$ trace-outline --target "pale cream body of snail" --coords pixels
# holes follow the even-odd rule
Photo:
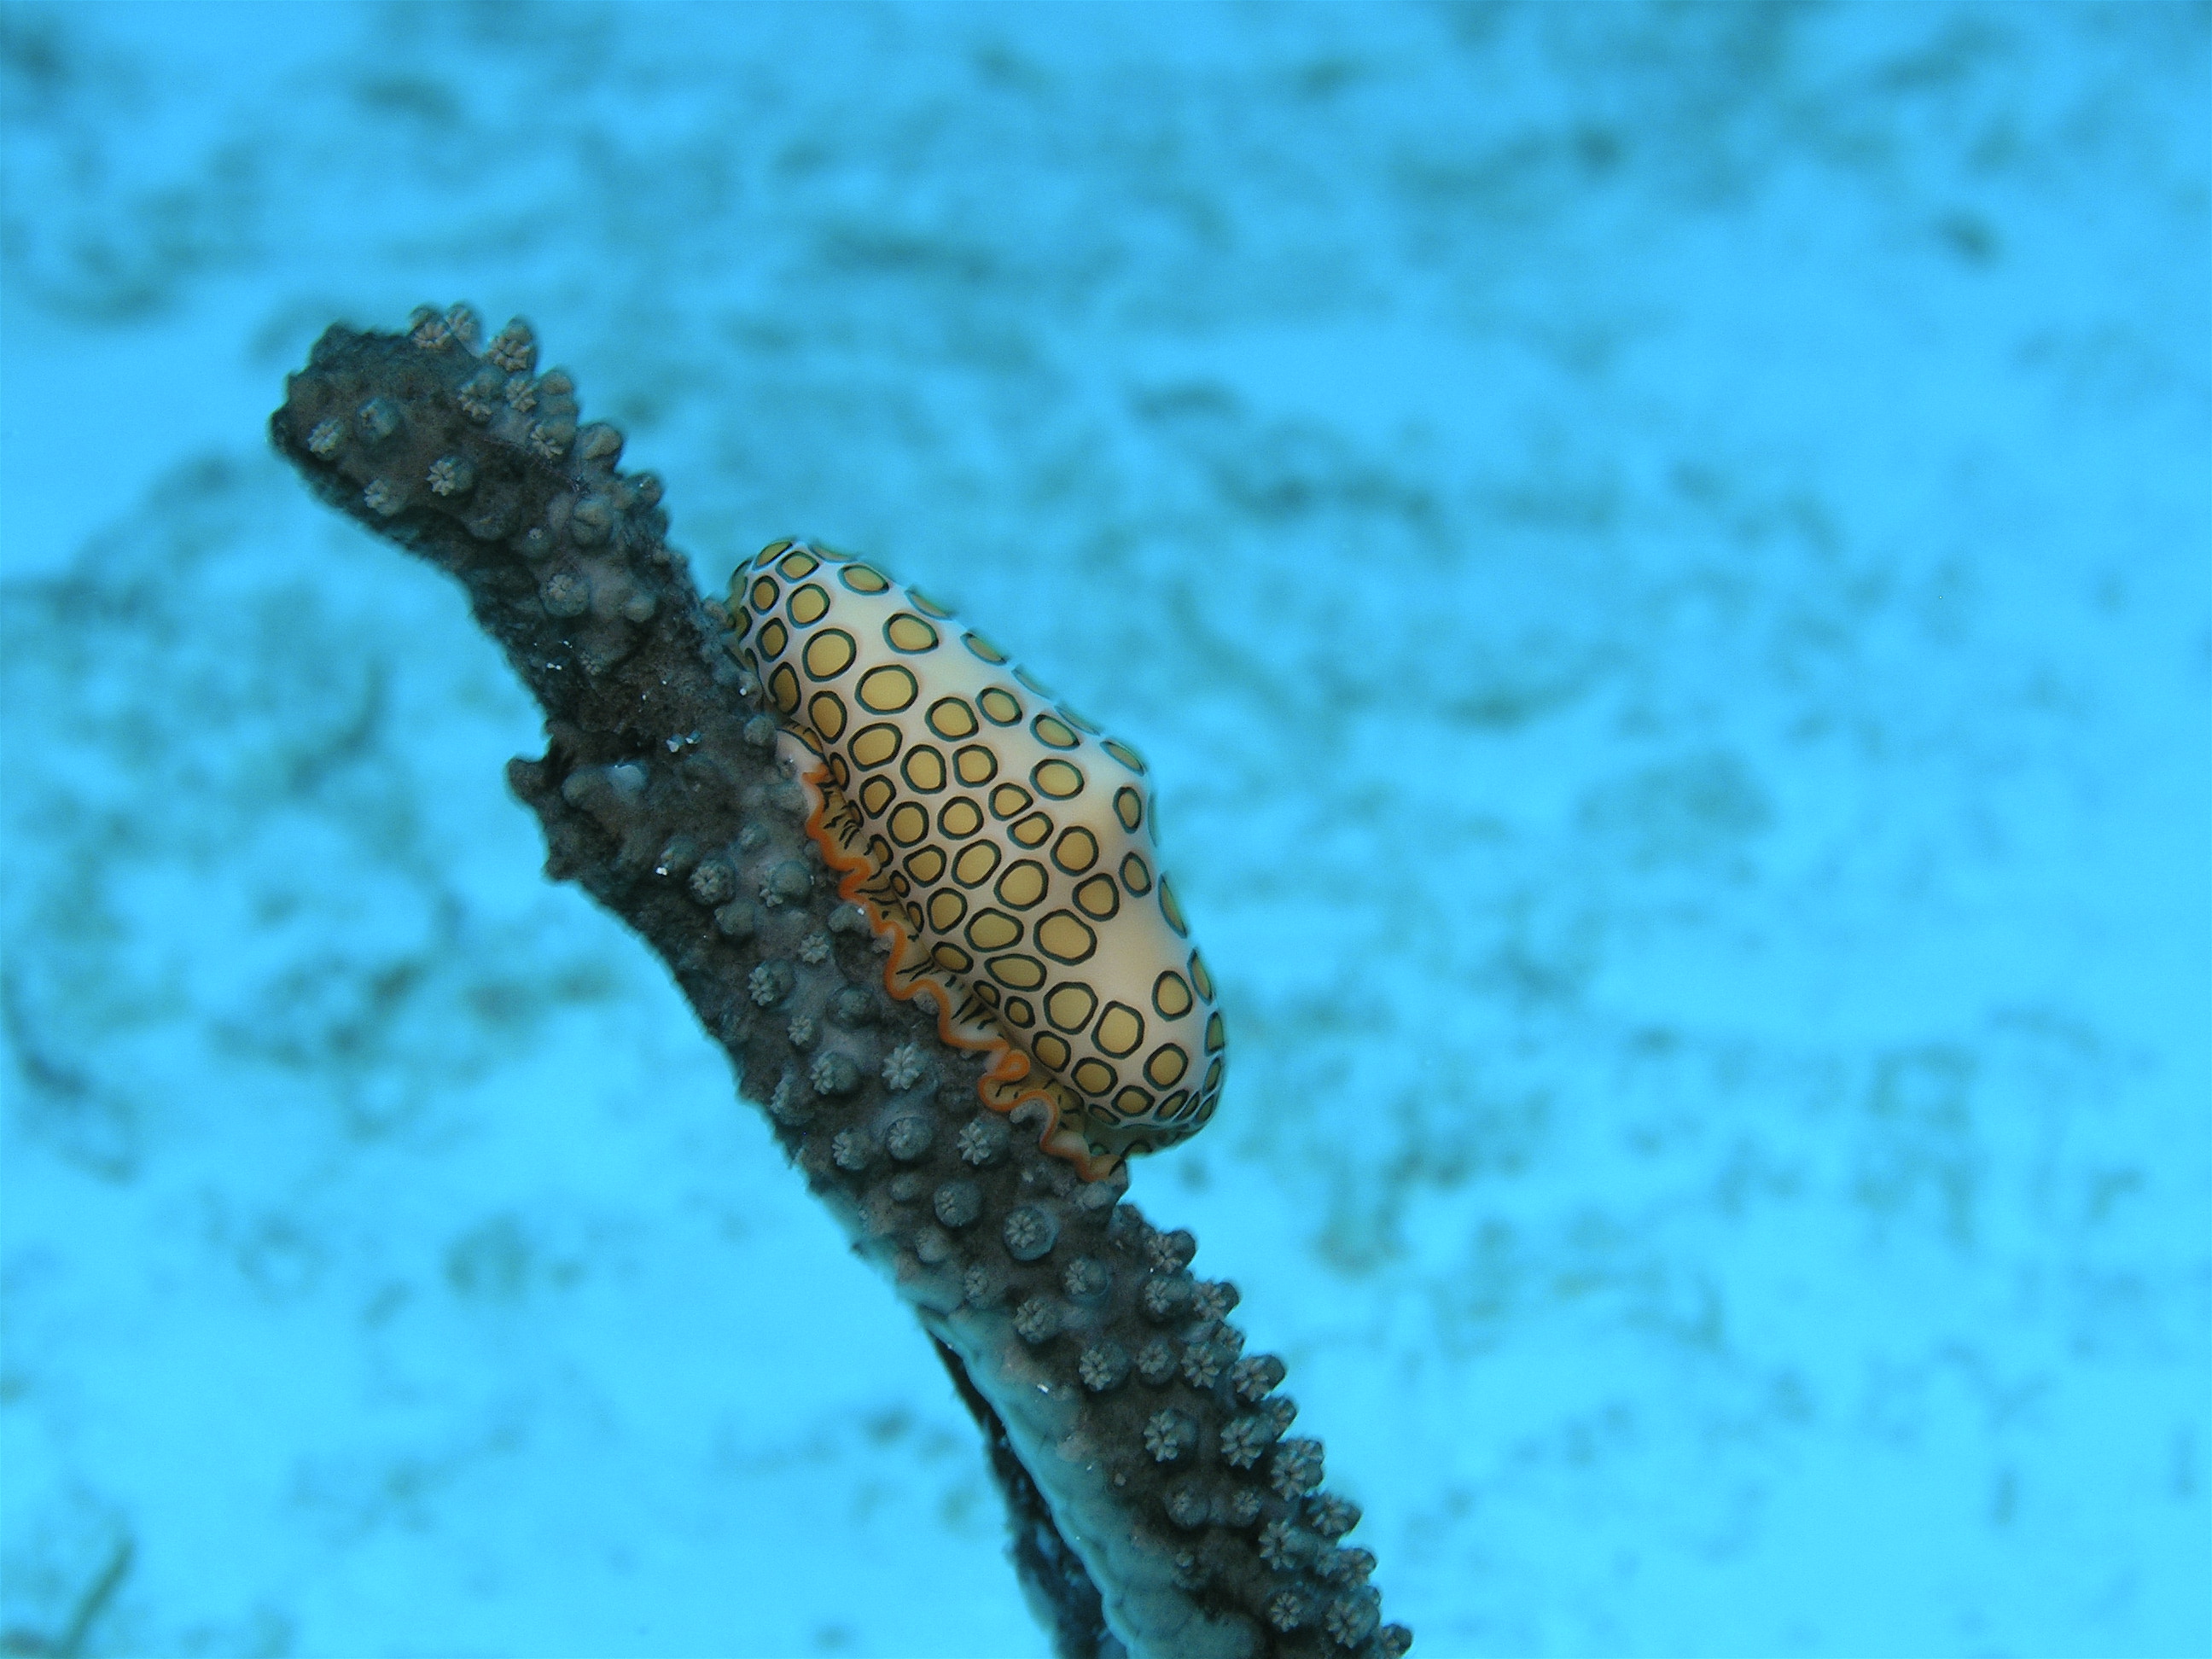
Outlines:
[[[946,610],[861,561],[805,544],[775,543],[736,571],[728,599],[739,648],[759,675],[811,800],[807,832],[889,948],[885,987],[902,1000],[930,994],[946,1042],[996,1055],[979,1089],[985,1103],[1007,1113],[1035,1098],[1051,1109],[1042,1145],[1097,1180],[1130,1153],[1170,1146],[1202,1127],[1218,1105],[1224,1064],[1224,1032],[1211,981],[1158,859],[1145,763],[1129,746],[1097,732]]]

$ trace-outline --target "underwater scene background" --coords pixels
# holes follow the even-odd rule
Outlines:
[[[448,584],[317,506],[266,447],[265,416],[327,322],[397,329],[420,301],[521,314],[653,471],[704,587],[774,537],[816,535],[939,596],[1152,763],[1169,865],[1219,984],[1236,1063],[1207,1132],[1136,1165],[1133,1194],[1162,1226],[1190,1226],[1290,1382],[1419,1654],[2197,1654],[2212,1644],[2212,873],[2209,13],[2203,6],[8,6],[0,9],[0,549],[4,549],[0,1650],[18,1654],[1040,1655],[973,1427],[894,1292],[851,1256],[647,953],[574,890],[553,887],[501,765],[542,745],[535,714]]]

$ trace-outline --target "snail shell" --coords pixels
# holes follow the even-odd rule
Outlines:
[[[932,996],[945,1041],[997,1055],[979,1088],[986,1104],[1004,1112],[1036,1098],[1052,1108],[1042,1146],[1099,1180],[1129,1154],[1178,1143],[1207,1122],[1218,1100],[1226,1056],[1213,986],[1158,857],[1145,763],[1133,750],[1085,721],[951,612],[867,563],[817,546],[779,541],[736,571],[728,599],[738,650],[759,676],[811,799],[807,832],[890,950],[884,982],[896,997]]]

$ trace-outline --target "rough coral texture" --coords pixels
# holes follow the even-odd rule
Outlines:
[[[459,579],[475,613],[546,711],[548,753],[509,763],[509,784],[542,821],[551,878],[575,881],[658,951],[812,1189],[916,1311],[981,1421],[1014,1524],[1016,1565],[1063,1655],[1171,1659],[1398,1656],[1411,1632],[1381,1621],[1370,1553],[1340,1544],[1358,1510],[1322,1488],[1321,1443],[1285,1436],[1295,1415],[1273,1356],[1243,1356],[1232,1285],[1194,1279],[1191,1235],[1157,1230],[1123,1197],[1127,1176],[1091,1184],[1036,1146],[1042,1125],[1018,1111],[1011,1126],[977,1103],[978,1056],[940,1043],[931,1016],[886,994],[881,945],[803,833],[805,793],[777,763],[776,724],[732,652],[727,616],[696,593],[686,562],[669,549],[659,480],[617,470],[623,439],[611,426],[580,423],[573,379],[538,367],[536,339],[519,320],[484,343],[472,313],[418,310],[404,335],[328,330],[270,421],[273,442],[326,501]]]

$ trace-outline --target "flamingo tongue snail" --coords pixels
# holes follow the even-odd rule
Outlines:
[[[984,1103],[1003,1113],[1038,1100],[1050,1109],[1041,1146],[1095,1181],[1110,1175],[1126,1156],[1181,1142],[1209,1121],[1219,1097],[1226,1055],[1212,986],[1167,878],[1160,870],[1145,764],[1134,750],[1074,714],[982,635],[959,627],[951,612],[860,560],[807,543],[775,542],[736,571],[727,599],[738,649],[761,678],[781,724],[778,746],[808,792],[807,833],[889,950],[885,988],[902,1000],[928,994],[947,1043],[997,1055],[978,1086]]]

